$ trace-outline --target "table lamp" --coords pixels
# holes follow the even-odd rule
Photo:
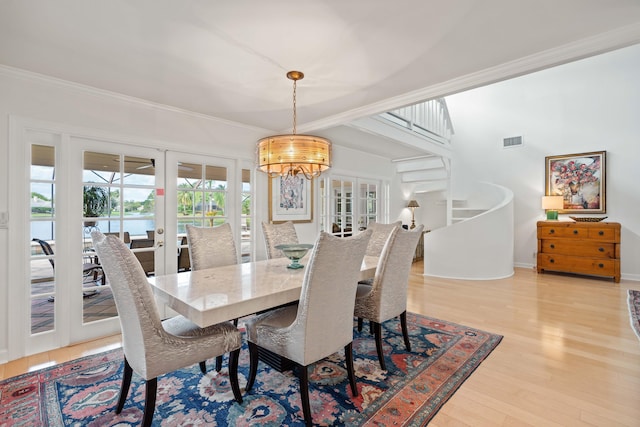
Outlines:
[[[558,210],[564,208],[564,202],[562,196],[542,196],[542,208],[546,210],[547,220],[558,220]]]
[[[414,214],[415,208],[419,207],[419,205],[417,201],[415,200],[410,200],[407,206],[407,207],[411,208],[412,214],[412,222],[410,228],[410,229],[414,229],[416,227],[415,222],[415,216]]]

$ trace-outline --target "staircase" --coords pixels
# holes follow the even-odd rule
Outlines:
[[[464,200],[454,200],[452,196],[451,179],[451,164],[453,156],[451,138],[454,133],[445,99],[436,99],[352,122],[350,126],[366,132],[372,133],[418,149],[425,154],[407,158],[393,159],[402,183],[410,187],[412,193],[444,192],[445,196],[441,203],[446,207],[446,226],[435,229],[424,235],[424,275],[475,280],[483,280],[507,277],[513,274],[513,193],[506,188],[487,183],[478,183]]]

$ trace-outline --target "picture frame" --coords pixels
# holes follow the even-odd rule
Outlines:
[[[295,176],[275,177],[269,177],[269,221],[272,223],[279,223],[290,221],[297,223],[308,223],[313,221],[313,180],[307,180],[301,173]]]
[[[596,151],[574,154],[549,156],[545,157],[545,196],[563,196],[563,209],[558,211],[562,214],[585,214],[606,213],[606,151]]]

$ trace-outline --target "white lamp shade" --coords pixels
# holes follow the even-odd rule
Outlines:
[[[564,205],[563,196],[542,196],[542,209],[549,210],[558,210],[563,209]]]

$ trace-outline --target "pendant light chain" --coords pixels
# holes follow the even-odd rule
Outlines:
[[[293,83],[293,135],[297,134],[296,133],[297,123],[296,102],[296,96],[297,80],[294,80]]]

